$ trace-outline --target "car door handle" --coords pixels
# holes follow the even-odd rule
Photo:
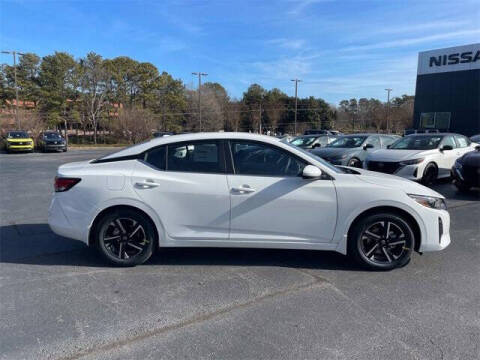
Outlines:
[[[239,193],[252,193],[256,191],[256,190],[250,187],[243,185],[244,186],[236,187],[232,187],[232,192]]]
[[[136,182],[135,185],[141,188],[147,189],[145,188],[152,188],[157,187],[161,184],[156,183],[152,181],[145,181],[141,182]]]

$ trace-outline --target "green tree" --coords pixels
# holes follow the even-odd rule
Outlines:
[[[63,52],[55,52],[55,54],[44,57],[40,66],[39,79],[41,99],[39,103],[41,111],[45,116],[50,124],[55,125],[64,124],[65,132],[67,138],[67,124],[69,117],[69,111],[74,108],[79,94],[78,90],[79,82],[79,73],[78,64],[70,54]]]

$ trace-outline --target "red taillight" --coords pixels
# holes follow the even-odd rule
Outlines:
[[[54,186],[55,192],[63,192],[68,190],[82,180],[79,178],[77,178],[55,177],[55,181]]]

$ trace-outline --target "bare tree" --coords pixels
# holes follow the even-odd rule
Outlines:
[[[112,129],[116,137],[126,140],[129,143],[134,143],[134,144],[149,138],[155,125],[155,119],[153,114],[148,109],[141,109],[133,107],[134,108],[127,108],[119,109],[118,118],[112,125]]]
[[[105,67],[101,56],[91,52],[85,58],[80,60],[80,79],[81,95],[84,106],[84,110],[93,129],[94,133],[94,143],[97,144],[97,132],[100,115],[107,103],[107,87],[109,83],[108,78],[108,73]]]

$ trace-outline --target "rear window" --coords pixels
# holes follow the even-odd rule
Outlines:
[[[146,152],[144,157],[144,161],[149,164],[160,170],[165,170],[166,168],[166,146],[162,146],[150,150]]]

